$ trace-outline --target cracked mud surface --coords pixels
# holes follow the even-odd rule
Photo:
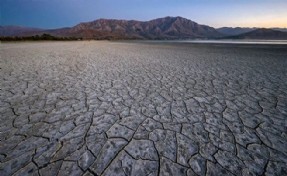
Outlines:
[[[0,114],[0,175],[142,175],[287,175],[287,51],[286,46],[272,46],[181,44],[96,42],[75,42],[9,43],[0,45]]]

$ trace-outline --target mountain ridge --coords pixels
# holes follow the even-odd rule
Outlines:
[[[0,36],[12,36],[16,34],[28,32],[37,32],[45,30],[45,29],[31,27],[19,26],[11,25],[7,25],[9,26],[0,26]]]
[[[262,28],[245,28],[237,27],[233,28],[229,27],[215,28],[206,25],[200,24],[186,18],[178,16],[177,17],[167,16],[168,17],[159,18],[146,21],[115,19],[106,19],[102,18],[88,22],[83,22],[71,27],[52,29],[46,29],[34,28],[19,26],[0,26],[0,36],[19,36],[21,37],[47,34],[59,37],[69,37],[85,39],[153,39],[151,40],[158,39],[211,39],[234,38],[240,38],[240,35],[257,30]],[[276,36],[285,36],[279,33],[287,30],[286,28],[272,28],[273,32],[265,34]],[[262,39],[265,39],[269,37],[261,35]]]
[[[263,29],[262,28],[256,27],[220,27],[222,28],[217,28],[216,30],[226,36],[233,36],[238,35],[249,32],[259,29]],[[274,27],[272,28],[268,28],[266,29],[270,29],[283,32],[287,32],[287,28],[279,28]]]
[[[223,36],[215,28],[205,25],[201,25],[195,22],[185,18],[181,17],[172,17],[168,16],[168,17],[159,18],[147,21],[128,20],[106,19],[100,19],[89,22],[80,23],[72,27],[68,28],[54,29],[50,30],[34,31],[19,33],[15,34],[19,36],[38,35],[45,33],[61,37],[77,37],[85,39],[187,39],[200,38],[204,39],[209,38],[217,38]]]
[[[264,28],[260,28],[249,32],[238,35],[226,37],[226,38],[231,39],[257,39],[274,40],[287,40],[287,32],[278,31],[271,29]]]

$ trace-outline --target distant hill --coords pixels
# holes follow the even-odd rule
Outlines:
[[[21,34],[37,32],[43,31],[45,29],[34,28],[18,26],[0,26],[0,36],[17,36]]]
[[[285,32],[287,32],[287,28],[271,28],[274,30]]]
[[[41,41],[45,40],[54,41],[66,41],[79,40],[78,38],[68,37],[58,37],[47,34],[41,34],[43,35],[27,36],[0,36],[0,41]]]
[[[216,30],[226,36],[232,36],[239,35],[245,33],[250,32],[257,29],[258,28],[250,28],[234,27],[236,28],[228,27],[221,27],[223,28],[219,28]]]
[[[271,29],[259,28],[261,29],[252,30],[254,31],[249,32],[234,36],[227,37],[227,38],[234,39],[257,39],[274,40],[287,40],[287,32],[284,32]]]
[[[70,28],[55,29],[53,30],[47,30],[33,31],[27,32],[27,31],[15,33],[14,34],[22,36],[33,35],[40,35],[45,33],[56,36],[63,37],[77,37],[87,39],[182,39],[205,38],[217,38],[222,36],[216,29],[205,25],[201,25],[188,19],[180,17],[166,17],[164,18],[159,18],[154,20],[146,21],[124,20],[101,19],[90,22],[82,23]]]
[[[221,28],[217,28],[216,30],[222,34],[226,36],[234,36],[250,32],[261,28],[252,27],[254,28],[242,27],[223,27]],[[283,32],[287,32],[287,28],[270,28],[270,29]]]

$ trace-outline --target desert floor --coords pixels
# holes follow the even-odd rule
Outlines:
[[[287,45],[275,45],[195,44],[152,42],[119,42],[97,41],[81,41],[77,42],[36,42],[0,43],[0,175],[104,175],[268,175],[287,175]]]

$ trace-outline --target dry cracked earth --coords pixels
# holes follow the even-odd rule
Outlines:
[[[153,42],[97,42],[77,42],[1,43],[0,48],[0,114],[0,175],[108,175],[221,175],[287,175],[287,46],[195,44],[180,44]]]

